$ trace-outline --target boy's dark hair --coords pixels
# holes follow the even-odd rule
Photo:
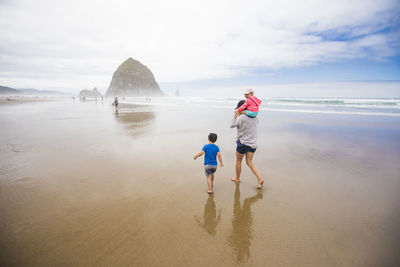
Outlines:
[[[210,133],[208,136],[209,141],[214,142],[212,143],[216,142],[217,138],[217,134],[213,133]]]

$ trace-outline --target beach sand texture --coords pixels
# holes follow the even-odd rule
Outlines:
[[[93,102],[79,103],[65,100],[0,106],[0,266],[7,266],[399,266],[400,236],[400,117],[387,117],[260,112],[259,145],[254,160],[265,182],[263,190],[256,190],[257,181],[244,163],[241,185],[229,181],[234,175],[235,151],[235,130],[228,128],[234,110],[190,106],[122,105],[118,114],[113,111],[111,103]],[[202,159],[192,160],[206,142],[208,132],[216,132],[225,167],[217,169],[213,195],[208,195]]]

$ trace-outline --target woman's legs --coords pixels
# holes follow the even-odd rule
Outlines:
[[[253,152],[247,152],[246,155],[246,163],[252,171],[257,178],[258,180],[258,187],[256,188],[261,188],[264,182],[261,178],[260,174],[259,174],[258,170],[255,165],[252,161],[254,154]]]
[[[244,154],[241,154],[236,151],[236,166],[235,164],[236,177],[232,178],[231,180],[235,182],[240,182],[241,166],[242,161],[244,156]]]

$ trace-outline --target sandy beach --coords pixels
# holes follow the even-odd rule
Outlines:
[[[52,97],[39,97],[31,96],[33,97],[17,96],[0,96],[0,106],[11,105],[28,103],[37,102],[49,101],[53,101],[57,99],[58,98]]]
[[[229,181],[234,175],[235,149],[235,130],[228,128],[234,110],[185,105],[137,105],[122,103],[119,114],[114,113],[111,103],[74,101],[70,100],[27,103],[19,105],[0,105],[0,266],[370,266],[395,266],[399,264],[400,234],[400,117],[289,113],[266,111],[260,113],[259,144],[254,160],[265,182],[263,190],[257,190],[257,181],[248,168],[243,165],[242,182],[239,186]],[[217,170],[213,195],[208,195],[202,159],[194,161],[193,157],[207,142],[209,132],[218,133],[218,140],[225,166]]]

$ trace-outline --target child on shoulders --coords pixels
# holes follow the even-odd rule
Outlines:
[[[245,114],[249,117],[254,118],[257,116],[259,111],[259,107],[262,101],[256,97],[254,95],[254,90],[251,88],[246,88],[244,91],[244,95],[246,99],[245,103],[239,108],[238,108],[236,112],[238,113]]]

